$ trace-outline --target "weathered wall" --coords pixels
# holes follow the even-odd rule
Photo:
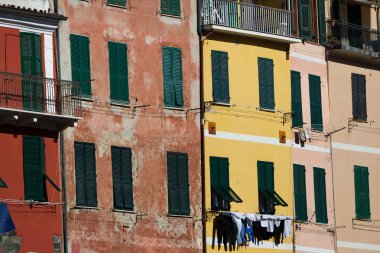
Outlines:
[[[228,66],[230,105],[226,106],[213,105],[206,111],[205,166],[206,211],[211,209],[211,199],[210,156],[225,157],[229,159],[229,185],[239,196],[244,201],[240,203],[231,203],[231,211],[236,211],[248,213],[259,213],[257,166],[258,161],[274,162],[274,176],[275,190],[287,203],[288,207],[276,206],[276,214],[293,216],[291,148],[290,142],[291,134],[290,122],[282,124],[283,113],[291,111],[290,94],[290,62],[287,58],[286,53],[287,45],[253,38],[247,38],[240,36],[230,36],[222,34],[214,34],[205,40],[203,49],[204,55],[204,77],[205,101],[212,101],[212,73],[211,50],[228,52]],[[274,83],[275,111],[260,110],[259,93],[258,57],[273,59],[274,67]],[[292,238],[288,238],[278,247],[274,247],[271,240],[255,246],[252,242],[249,247],[241,247],[238,251],[249,252],[275,252],[288,251],[292,249]],[[213,223],[211,218],[206,225],[208,252],[217,252],[218,246],[212,251],[211,244],[213,233]],[[216,135],[208,134],[207,122],[216,122]],[[286,135],[286,144],[279,143],[279,131],[284,131]]]
[[[380,139],[379,135],[380,127],[380,109],[378,105],[378,96],[380,89],[378,83],[380,79],[380,68],[367,68],[369,67],[345,60],[336,59],[328,62],[329,69],[330,97],[334,98],[331,102],[331,127],[337,129],[343,127],[347,128],[333,135],[332,142],[332,148],[334,176],[334,185],[336,202],[337,242],[339,252],[364,252],[369,249],[380,251],[379,235],[380,229],[379,230],[380,207],[378,199],[380,192],[378,185],[380,178],[379,168],[380,158]],[[371,219],[365,221],[356,219],[355,208],[354,165],[363,166],[368,167],[369,177],[369,186]],[[348,122],[352,116],[352,99],[351,74],[353,73],[365,75],[366,81],[367,122]]]
[[[292,158],[293,164],[297,164],[304,165],[306,170],[306,193],[308,222],[296,222],[295,238],[296,252],[309,252],[307,251],[317,252],[323,250],[327,252],[333,252],[334,248],[334,234],[327,230],[334,226],[334,209],[332,179],[330,152],[330,140],[326,135],[330,130],[330,115],[327,70],[327,63],[325,59],[325,48],[311,43],[298,44],[291,45],[290,55],[291,69],[301,73],[301,89],[303,120],[303,129],[310,132],[310,140],[306,142],[304,147],[294,142],[294,133],[299,131],[298,127],[293,129]],[[328,220],[328,224],[316,224],[315,208],[314,187],[313,167],[325,168],[326,174],[326,191]],[[320,76],[321,80],[321,92],[322,106],[323,126],[324,132],[320,133],[311,131],[310,103],[309,86],[309,74]]]
[[[104,0],[87,2],[75,0],[60,1],[60,11],[69,18],[67,23],[61,26],[61,71],[63,79],[71,79],[69,34],[89,35],[90,41],[92,91],[92,100],[83,102],[85,109],[84,116],[76,129],[70,129],[65,132],[65,146],[69,217],[68,219],[69,249],[72,253],[89,251],[104,252],[199,252],[201,247],[201,206],[199,120],[199,51],[196,30],[196,1],[181,1],[182,18],[165,17],[160,14],[160,0],[142,0],[127,1],[127,9],[107,6]],[[75,194],[74,141],[82,141],[96,143],[96,161],[98,209],[92,210],[75,209]],[[189,217],[168,217],[166,151],[172,151],[188,153],[189,161],[190,205],[191,209]],[[111,145],[128,147],[132,149],[133,190],[135,212],[113,212],[113,198],[111,156]],[[110,105],[108,54],[107,41],[121,42],[128,45],[129,88],[131,105],[139,105],[147,107],[138,108]],[[170,46],[182,48],[182,53],[185,107],[181,110],[163,108],[163,91],[161,47]]]

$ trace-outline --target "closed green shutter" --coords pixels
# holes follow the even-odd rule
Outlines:
[[[113,187],[113,191],[114,207],[117,209],[124,209],[123,190],[122,179],[121,158],[121,151],[120,149],[115,147],[111,147],[112,168]]]
[[[171,0],[161,0],[161,13],[164,14],[170,15]]]
[[[360,101],[359,96],[359,80],[358,82],[359,76],[355,74],[352,74],[352,101],[353,115],[353,119],[358,119],[360,118],[359,101]]]
[[[120,209],[133,210],[134,206],[133,201],[133,185],[132,172],[131,149],[112,146],[111,148],[112,164],[112,168],[114,200],[114,208]]]
[[[269,213],[271,208],[272,203],[271,199],[267,198],[266,192],[274,192],[274,167],[272,162],[267,162],[259,161],[257,163],[258,175],[258,179],[259,201],[259,206],[260,212],[264,211],[265,213]]]
[[[126,0],[107,0],[107,3],[110,5],[124,6],[122,7],[126,6]]]
[[[165,106],[169,106],[173,107],[176,106],[181,107],[184,105],[183,94],[183,88],[182,65],[182,49],[165,47],[162,50],[163,72],[164,97],[164,102]]]
[[[82,95],[87,96],[91,96],[91,85],[90,62],[90,55],[89,42],[89,38],[87,37],[76,35],[71,34],[70,37],[71,56],[72,76],[72,81],[76,81],[81,83],[81,91]]]
[[[23,156],[24,178],[24,185],[25,199],[29,200],[42,201],[46,201],[45,188],[44,173],[45,159],[44,155],[45,151],[43,139],[40,137],[23,136]]]
[[[300,221],[306,221],[308,220],[307,211],[306,190],[305,175],[305,167],[302,165],[293,164],[294,187],[295,203],[296,219]]]
[[[268,109],[272,110],[275,108],[274,93],[274,69],[273,60],[259,57],[258,60],[259,85],[260,107],[264,109]]]
[[[181,13],[180,0],[161,0],[161,13],[163,14],[176,16],[180,16]]]
[[[179,154],[177,156],[177,164],[178,174],[179,188],[180,214],[185,215],[189,215],[190,213],[189,187],[188,168],[188,160],[187,155]]]
[[[313,75],[309,75],[309,90],[310,100],[311,122],[311,126],[312,130],[321,131],[323,131],[323,123],[322,112],[321,91],[321,84],[320,77],[318,76]]]
[[[291,93],[292,97],[291,96],[292,104],[292,126],[295,127],[303,127],[302,103],[301,92],[301,78],[300,73],[295,71],[291,71],[291,89],[292,89]]]
[[[366,96],[366,80],[364,75],[359,75],[358,80],[358,84],[359,102],[359,116],[361,120],[367,120],[367,115]]]
[[[212,62],[212,71],[213,93],[213,100],[216,102],[229,103],[230,101],[229,89],[228,60],[228,52],[215,51],[213,50],[211,54]]]
[[[167,158],[167,166],[168,188],[168,193],[169,213],[172,214],[179,214],[180,209],[179,204],[178,183],[178,179],[177,162],[176,155],[172,153],[168,153]]]
[[[369,190],[368,167],[354,166],[355,191],[355,196],[356,214],[356,218],[363,219],[370,219],[371,215],[370,210],[370,203]]]
[[[110,42],[108,42],[109,54],[109,60],[110,82],[110,98],[115,101],[122,102],[129,102],[128,74],[127,53],[127,47],[125,44]]]
[[[228,158],[222,157],[214,157],[210,156],[210,167],[211,187],[211,191],[214,187],[220,190],[215,192],[217,195],[217,202],[218,206],[211,207],[219,210],[229,210],[230,206],[229,202],[231,199],[229,193],[223,191],[225,190],[229,190],[229,162]]]
[[[325,1],[323,0],[318,0],[318,15],[319,23],[318,21],[319,27],[319,38],[320,44],[325,45],[327,42],[326,28],[325,11]]]
[[[84,206],[97,207],[97,196],[96,175],[95,152],[95,145],[90,143],[85,143],[75,142],[74,146],[75,152],[75,165],[76,187],[76,204],[80,206]]]
[[[310,0],[300,0],[299,3],[299,24],[301,37],[305,38],[306,39],[310,39],[311,37],[311,5]]]
[[[327,211],[326,190],[325,177],[325,170],[323,169],[314,167],[313,169],[314,177],[314,188],[315,202],[316,222],[321,223],[326,223],[328,222]]]

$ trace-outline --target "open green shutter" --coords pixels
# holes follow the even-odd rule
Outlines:
[[[366,80],[364,75],[360,75],[358,79],[358,84],[359,102],[359,116],[361,120],[367,120],[367,115],[366,96]]]
[[[316,221],[320,223],[328,223],[327,212],[326,189],[325,180],[325,170],[320,168],[315,168],[313,169],[314,173],[314,183],[315,203]]]
[[[33,35],[30,33],[22,33],[24,32],[20,33],[20,39],[21,61],[21,73],[24,75],[28,76],[33,74],[32,70],[33,48],[32,43],[33,39]],[[25,79],[21,81],[23,82],[22,83],[23,108],[26,109],[30,110],[32,107],[32,88],[31,83],[29,80]]]
[[[359,101],[359,76],[355,74],[352,74],[351,78],[352,80],[352,103],[353,115],[353,119],[358,119],[360,118]]]
[[[273,60],[271,59],[266,59],[265,64],[266,71],[267,91],[267,108],[272,110],[275,108],[274,91],[274,67]]]
[[[84,150],[84,145],[81,143],[76,143],[74,144],[75,154],[75,170],[76,192],[76,204],[80,206],[84,206],[87,204],[86,197],[86,184],[85,175]]]
[[[229,77],[228,58],[228,53],[226,52],[219,52],[220,58],[220,79],[219,77],[220,84],[219,89],[220,87],[221,101],[221,102],[225,103],[229,103],[230,102],[229,85]]]
[[[171,5],[171,0],[161,0],[161,13],[164,14],[170,15]]]
[[[173,75],[172,73],[175,92],[175,105],[178,106],[182,106],[184,105],[183,94],[183,87],[182,66],[182,50],[177,48],[172,48],[172,69]]]
[[[169,213],[172,214],[179,214],[180,210],[179,201],[178,177],[177,164],[177,160],[176,155],[172,153],[168,153],[167,156],[167,166],[168,188],[168,195]]]
[[[121,152],[119,148],[115,147],[111,147],[112,170],[113,186],[114,203],[114,207],[118,209],[124,209],[123,198],[122,175],[121,170]]]
[[[265,168],[266,170],[265,162],[258,161],[257,165],[258,171],[258,189],[261,190],[266,190],[266,177]]]
[[[318,76],[313,75],[309,75],[309,88],[310,102],[311,120],[311,124],[312,130],[321,131],[323,131],[323,123],[322,112],[321,91],[321,84],[320,77]]]
[[[119,43],[118,44],[117,51],[118,57],[117,55],[118,63],[117,62],[118,70],[118,76],[119,80],[118,85],[119,83],[118,90],[118,95],[119,95],[118,99],[124,102],[129,102],[129,96],[128,77],[128,73],[127,52],[127,45]]]
[[[266,179],[266,190],[274,191],[274,167],[272,162],[267,162],[265,167]]]
[[[362,202],[362,196],[361,191],[362,193],[361,184],[361,168],[357,166],[355,166],[354,169],[354,174],[355,192],[355,206],[356,218],[361,218],[364,216],[363,214],[362,207],[363,209]]]
[[[218,159],[219,161],[219,184],[223,186],[229,186],[229,162],[228,158],[220,158]]]
[[[97,205],[97,194],[96,175],[95,154],[95,145],[93,144],[87,143],[84,148],[85,154],[84,160],[85,158],[85,163],[86,185],[86,195],[87,205],[92,207],[96,207]]]
[[[176,16],[180,16],[181,14],[181,6],[180,1],[182,0],[170,0],[170,15]]]
[[[210,157],[210,176],[211,186],[219,185],[220,184],[219,179],[219,161],[217,157]]]
[[[311,5],[310,0],[300,0],[299,3],[299,24],[301,37],[305,38],[306,39],[310,39],[311,37]]]
[[[70,40],[71,56],[71,60],[72,76],[72,80],[75,81],[79,82],[81,81],[81,77],[80,72],[81,74],[80,65],[80,60],[79,41],[79,36],[75,35],[71,34],[73,35],[70,35]]]
[[[33,34],[34,53],[33,74],[34,75],[40,77],[44,77],[42,66],[42,50],[41,35],[37,34]],[[44,97],[44,85],[42,79],[38,79],[32,82],[33,86],[33,98],[34,96],[33,105],[33,109],[39,111],[44,111],[45,100]]]
[[[306,194],[305,173],[305,167],[301,165],[298,165],[294,164],[293,167],[294,183],[295,205],[296,216],[297,220],[302,221],[307,221],[307,209]]]
[[[327,42],[326,28],[325,9],[325,1],[323,0],[318,0],[318,11],[319,37],[320,44],[325,45]]]
[[[82,91],[80,92],[85,95],[91,96],[91,84],[90,63],[90,58],[89,39],[88,37],[80,36],[79,42],[80,54],[80,66],[81,70],[80,77]]]
[[[314,182],[314,197],[315,207],[316,219],[318,223],[320,221],[318,220],[321,212],[320,192],[320,185],[319,180],[320,182],[319,176],[320,178],[319,169],[317,168],[313,168]]]
[[[361,185],[362,203],[362,212],[363,218],[368,219],[370,219],[371,215],[370,210],[370,205],[369,186],[369,177],[368,168],[366,167],[362,167],[361,170],[361,181],[362,187]]]
[[[108,42],[109,55],[109,59],[110,89],[110,96],[111,100],[118,100],[119,98],[119,90],[118,85],[119,87],[118,70],[118,63],[117,44],[112,42]]]
[[[258,65],[259,85],[259,89],[260,107],[263,108],[267,108],[268,106],[267,86],[267,82],[266,65],[266,59],[258,57]]]
[[[46,201],[45,194],[45,185],[43,173],[44,173],[44,146],[42,137],[37,137],[23,136],[23,155],[24,177],[24,185],[25,199],[29,200],[42,201]]]
[[[326,170],[322,169],[320,171],[320,178],[321,200],[321,222],[326,223],[328,222],[327,212],[327,208],[326,191],[325,175],[325,171]]]
[[[291,96],[292,106],[292,113],[293,111],[292,120],[292,126],[295,127],[303,127],[302,103],[301,92],[301,78],[300,73],[295,71],[291,71],[291,89],[292,89],[291,93],[292,97]]]
[[[132,168],[132,162],[131,158],[132,158],[131,150],[127,148],[121,148],[121,170],[122,174],[121,177],[123,188],[124,209],[133,210],[134,206],[133,201],[133,189]]]
[[[172,69],[173,68],[172,63],[172,52],[171,48],[162,48],[162,52],[163,70],[163,76],[164,96],[164,102],[165,106],[175,106],[175,96],[173,88],[173,84]]]
[[[188,167],[188,159],[187,155],[182,154],[178,154],[177,157],[178,180],[179,184],[179,190],[180,214],[183,215],[189,215],[190,213],[190,209],[189,188]]]
[[[211,55],[212,65],[212,84],[213,92],[212,90],[213,96],[213,101],[217,102],[221,102],[222,101],[221,88],[221,63],[220,52],[216,51],[212,51]]]

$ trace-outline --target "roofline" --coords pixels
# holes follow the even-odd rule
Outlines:
[[[14,15],[21,16],[38,19],[42,20],[57,21],[63,21],[67,20],[67,17],[59,14],[51,13],[47,13],[29,10],[26,10],[12,7],[8,7],[0,6],[0,15],[3,14]]]

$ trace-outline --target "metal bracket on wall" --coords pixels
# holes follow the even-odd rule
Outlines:
[[[293,112],[286,112],[284,113],[283,114],[283,118],[282,116],[283,120],[282,118],[282,124],[285,125],[285,123],[289,123],[292,118]]]

